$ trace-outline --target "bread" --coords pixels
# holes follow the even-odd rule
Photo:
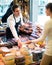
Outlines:
[[[34,48],[35,50],[35,46],[32,42],[31,44],[28,44],[28,48],[33,50]]]

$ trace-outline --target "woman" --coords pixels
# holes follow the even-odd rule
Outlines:
[[[46,6],[46,15],[49,16],[50,16],[50,20],[47,21],[44,27],[44,30],[42,36],[39,38],[31,41],[37,43],[42,41],[43,42],[47,37],[47,44],[45,52],[41,61],[40,65],[50,65],[51,64],[52,65],[52,3],[48,3]]]

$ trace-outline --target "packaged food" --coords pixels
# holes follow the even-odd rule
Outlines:
[[[2,57],[2,54],[0,54],[0,65],[4,65],[4,63],[2,59],[3,55]]]
[[[1,59],[3,57],[1,53],[0,56]]]
[[[32,62],[32,57],[27,47],[24,45],[20,50],[20,52],[24,55],[25,59],[25,65],[31,64]]]
[[[4,65],[5,64],[1,61],[0,60],[0,65]]]
[[[41,41],[37,43],[39,44],[40,45],[44,42]]]
[[[13,55],[11,55],[3,57],[3,61],[5,64],[6,65],[14,65],[15,63],[15,59]]]
[[[6,47],[1,47],[0,50],[2,55],[5,56],[5,54],[10,53],[10,50]]]

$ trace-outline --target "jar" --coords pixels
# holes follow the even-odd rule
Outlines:
[[[24,56],[21,56],[17,57],[16,55],[15,61],[16,65],[25,65],[25,60]]]

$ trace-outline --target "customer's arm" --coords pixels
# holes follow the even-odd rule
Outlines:
[[[31,41],[37,43],[39,42],[43,42],[47,36],[49,31],[49,22],[45,22],[47,23],[45,24],[43,32],[41,36],[40,37],[40,38],[33,40]]]

